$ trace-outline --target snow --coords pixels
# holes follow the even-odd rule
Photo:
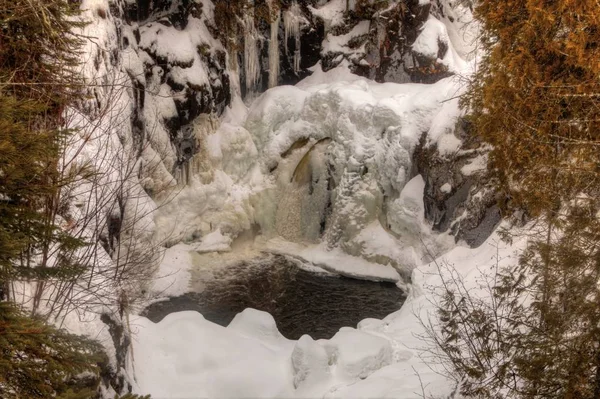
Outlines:
[[[462,2],[443,1],[439,3],[442,8],[440,19],[442,23],[446,26],[447,33],[453,48],[459,57],[466,61],[474,60],[478,56],[477,51],[477,39],[480,35],[480,24],[473,18],[473,14],[466,4],[461,4]],[[420,0],[428,2],[430,0]]]
[[[151,296],[155,296],[159,298],[182,295],[188,291],[190,276],[189,270],[191,266],[192,262],[189,252],[193,248],[185,244],[179,244],[165,250],[163,257],[151,288]]]
[[[448,67],[448,71],[460,73],[470,68],[469,64],[459,55],[454,46],[455,42],[451,41],[446,24],[431,15],[421,29],[421,31],[412,46],[413,52],[421,55],[433,60],[438,60]],[[439,58],[440,52],[440,44],[444,44],[447,49],[440,60]],[[456,40],[457,43],[462,43],[464,40]]]
[[[225,328],[207,321],[198,313],[189,311],[170,314],[157,325],[144,318],[131,319],[135,333],[132,345],[135,354],[136,378],[140,392],[152,392],[152,397],[169,398],[229,397],[233,398],[256,397],[276,397],[290,389],[290,367],[284,364],[292,345],[287,345],[284,338],[277,342],[284,348],[277,350],[264,343],[258,338],[251,338],[233,328]],[[263,319],[271,317],[267,315]]]
[[[461,173],[466,176],[470,176],[477,173],[485,170],[487,166],[487,161],[488,159],[487,154],[480,154],[469,162],[461,168]]]
[[[153,21],[140,26],[141,43],[135,41],[136,24],[120,26],[122,36],[129,38],[129,46],[119,51],[118,67],[112,65],[103,48],[121,48],[115,22],[94,17],[84,31],[99,44],[88,43],[84,75],[101,86],[108,79],[122,87],[109,118],[86,120],[74,117],[74,124],[99,125],[103,133],[82,130],[80,140],[90,140],[79,153],[76,145],[71,150],[79,161],[110,172],[102,182],[122,181],[133,199],[126,205],[125,220],[132,224],[132,236],[150,249],[155,277],[148,287],[150,300],[202,289],[194,274],[199,270],[214,270],[268,251],[294,258],[306,269],[362,279],[393,282],[404,288],[412,274],[409,298],[401,310],[381,320],[365,319],[356,328],[344,327],[332,339],[316,341],[306,335],[294,342],[281,336],[271,315],[250,308],[237,315],[227,328],[213,324],[195,312],[175,312],[156,324],[142,317],[131,318],[133,340],[129,363],[135,391],[159,398],[235,397],[415,398],[421,395],[420,377],[427,395],[448,395],[453,386],[423,362],[428,346],[415,335],[423,332],[417,316],[434,315],[432,287],[439,285],[435,263],[423,265],[441,253],[447,253],[438,263],[455,263],[471,288],[476,286],[477,267],[490,267],[499,253],[503,265],[515,262],[514,247],[503,246],[496,252],[497,235],[477,249],[456,247],[452,236],[434,233],[424,218],[423,177],[412,175],[412,154],[424,132],[443,157],[460,150],[461,142],[453,133],[461,112],[457,102],[465,84],[458,78],[448,78],[431,85],[379,83],[351,74],[347,60],[325,73],[319,64],[312,68],[313,74],[294,86],[271,87],[247,108],[241,98],[237,60],[229,59],[233,101],[221,117],[202,115],[190,128],[202,151],[191,160],[189,182],[173,178],[177,155],[163,121],[177,115],[175,100],[179,94],[164,83],[163,69],[153,63],[150,53],[170,62],[169,77],[176,83],[202,86],[212,79],[196,47],[224,50],[205,25],[213,19],[214,6],[210,0],[202,0],[204,14],[181,30]],[[447,18],[427,20],[412,50],[437,59],[440,41],[450,47],[440,62],[456,73],[468,73],[471,47],[462,44],[456,27]],[[369,33],[370,23],[362,20],[347,35],[333,36],[330,29],[343,23],[347,0],[334,0],[310,9],[314,16],[323,20],[326,28],[324,51],[349,53],[348,40]],[[247,90],[252,93],[260,78],[259,49],[263,40],[255,27],[253,14],[244,19],[244,76]],[[143,120],[148,141],[139,160],[122,154],[135,154],[130,121],[135,104],[130,77],[147,85]],[[288,37],[298,37],[303,25],[296,1],[282,13],[286,52]],[[269,45],[269,87],[277,85],[278,49],[279,18],[272,23]],[[96,318],[84,327],[75,318],[81,315],[72,312],[65,321],[69,328],[88,333],[103,326]],[[325,213],[327,178],[332,177],[331,206],[325,233],[321,234],[319,221]],[[97,205],[83,186],[74,192],[75,203],[93,209]],[[446,14],[467,27],[469,20],[461,17],[460,6],[450,7],[443,2]],[[461,170],[467,176],[486,167],[481,156]],[[107,0],[84,0],[89,16],[98,5],[108,10]],[[281,227],[289,220],[300,221],[289,237]],[[102,103],[115,94],[97,89],[96,94]],[[111,257],[101,251],[102,267],[110,267]],[[99,335],[110,349],[110,338],[104,328]],[[102,216],[117,212],[112,200]],[[294,70],[299,70],[299,53],[294,54]],[[101,183],[96,188],[104,197],[103,187],[115,188]],[[113,172],[125,170],[126,178]],[[249,247],[239,248],[241,238]],[[145,192],[154,192],[154,202]],[[471,27],[467,35],[476,37]],[[101,64],[93,64],[97,54]]]
[[[324,344],[328,353],[335,353],[338,367],[348,377],[353,380],[366,378],[375,371],[390,364],[392,359],[392,348],[389,340],[351,328],[343,328]]]
[[[323,42],[322,51],[321,49],[322,54],[333,53],[344,53],[348,54],[359,53],[364,53],[364,45],[356,49],[351,49],[348,44],[354,38],[368,34],[370,26],[370,21],[360,21],[351,31],[345,34],[337,36],[330,33],[328,34]]]
[[[439,44],[441,43],[448,46],[449,40],[445,25],[435,18],[432,17],[427,20],[423,26],[419,35],[412,46],[413,51],[417,53],[433,59],[437,59],[439,52]]]
[[[452,187],[449,183],[445,183],[440,187],[440,191],[443,193],[450,193],[452,191]]]
[[[409,272],[414,265],[421,262],[413,246],[408,245],[400,239],[393,236],[383,227],[379,221],[374,221],[359,233],[353,242],[362,249],[361,256],[368,258],[376,258],[393,260],[399,268],[403,268]]]
[[[325,27],[326,34],[330,29],[334,27],[342,24],[344,20],[344,14],[346,10],[346,0],[331,0],[324,5],[318,8],[315,8],[309,5],[309,9],[313,15],[323,20]]]

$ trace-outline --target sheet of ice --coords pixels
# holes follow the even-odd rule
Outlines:
[[[305,26],[310,25],[309,21],[304,17],[303,12],[296,0],[294,0],[287,10],[285,10],[283,14],[284,26],[284,42],[285,54],[288,55],[288,40],[290,37],[294,37],[295,47],[293,57],[293,70],[296,74],[300,71],[301,55],[301,38],[302,30]]]
[[[274,21],[270,25],[270,36],[268,52],[269,60],[269,88],[275,87],[278,83],[279,73],[280,59],[279,46],[279,27],[281,18],[281,14],[279,9],[277,9],[277,15]],[[270,2],[268,2],[270,10],[269,12],[272,13],[272,6]]]
[[[267,242],[266,249],[270,252],[297,257],[318,267],[325,270],[339,275],[366,280],[400,282],[400,277],[397,271],[391,265],[384,265],[367,261],[360,257],[349,255],[339,249],[327,250],[323,244],[306,246],[277,238]]]
[[[222,234],[220,228],[202,237],[200,243],[195,243],[190,245],[195,251],[200,253],[209,252],[225,252],[231,250],[231,245],[232,241],[231,237]]]

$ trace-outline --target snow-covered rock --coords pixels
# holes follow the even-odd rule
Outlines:
[[[325,347],[316,342],[308,335],[303,335],[297,342],[291,355],[291,359],[293,370],[293,376],[294,388],[298,388],[304,384],[316,384],[321,380],[330,378],[331,373],[330,368],[336,361],[334,353],[329,354]]]
[[[435,124],[429,132],[423,136],[421,142],[414,152],[415,170],[422,175],[425,182],[424,195],[425,217],[436,231],[450,231],[457,240],[463,240],[472,246],[481,245],[500,222],[501,216],[497,203],[498,199],[491,180],[486,171],[487,155],[489,148],[482,145],[469,131],[469,124],[462,117],[446,119],[446,123],[456,120],[452,136],[458,140],[458,146],[451,152],[444,145],[444,141],[436,140]]]
[[[390,343],[387,339],[350,328],[342,328],[338,333],[324,344],[326,351],[338,367],[338,371],[348,376],[353,380],[360,379],[364,379],[374,372],[391,363],[392,359],[392,347]]]

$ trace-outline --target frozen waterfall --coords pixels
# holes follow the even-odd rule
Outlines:
[[[318,141],[305,153],[295,167],[291,179],[283,187],[277,210],[275,221],[275,226],[277,233],[286,239],[295,242],[309,242],[318,243],[325,227],[329,211],[330,199],[330,174],[328,166],[328,149],[331,139],[326,138]],[[287,177],[289,171],[283,174]]]

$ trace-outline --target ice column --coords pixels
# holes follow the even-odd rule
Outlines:
[[[294,72],[298,73],[300,70],[301,52],[300,54],[301,44],[301,23],[304,18],[300,7],[297,2],[294,0],[288,10],[284,11],[284,18],[285,46],[286,56],[288,53],[288,40],[290,36],[294,36],[295,40],[295,46],[293,66]]]
[[[248,92],[253,91],[259,79],[260,73],[260,69],[258,45],[259,35],[254,22],[254,17],[253,13],[247,13],[244,17],[244,68],[246,83],[246,88]]]
[[[278,37],[280,18],[280,12],[278,8],[276,17],[272,23],[271,21],[270,28],[269,57],[269,88],[276,87],[278,83],[279,71],[279,46]]]

